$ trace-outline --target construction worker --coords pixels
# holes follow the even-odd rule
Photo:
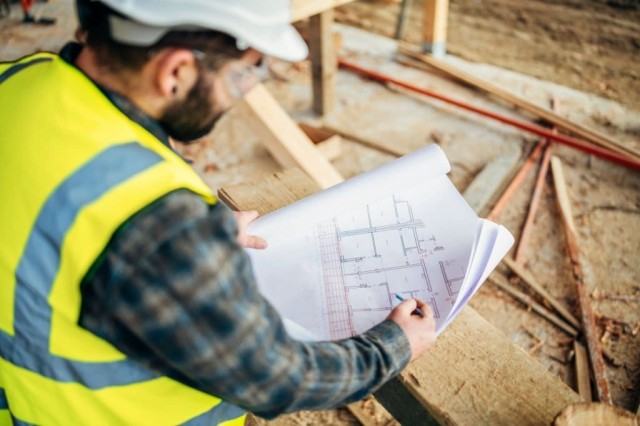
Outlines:
[[[188,142],[209,132],[218,118],[259,81],[264,73],[263,54],[293,61],[306,58],[306,46],[290,24],[289,0],[162,0],[77,0],[81,43],[69,43],[59,54],[39,53],[0,66],[0,221],[0,424],[83,425],[243,424],[246,410],[267,418],[302,409],[327,409],[355,401],[374,391],[431,346],[435,339],[435,323],[425,304],[415,300],[402,302],[385,321],[361,335],[340,341],[307,343],[289,338],[276,311],[258,292],[244,247],[262,248],[266,242],[243,231],[256,212],[233,213],[216,200],[210,189],[172,149],[170,138]],[[424,317],[411,314],[417,307],[426,312]]]

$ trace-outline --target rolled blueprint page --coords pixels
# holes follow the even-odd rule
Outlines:
[[[496,241],[508,241],[510,237],[507,231],[492,223],[478,218],[447,177],[449,164],[440,148],[432,145],[267,215],[248,231],[267,238],[270,246],[265,250],[249,250],[258,284],[261,291],[287,321],[287,329],[292,336],[305,340],[335,340],[362,333],[385,319],[398,302],[395,295],[399,294],[405,299],[415,297],[427,302],[434,313],[439,332],[445,327],[477,289],[490,270],[491,260],[502,258],[512,243],[496,246]],[[503,229],[509,238],[498,238]],[[467,270],[472,272],[466,280]]]
[[[248,232],[262,237],[269,240],[286,238],[293,234],[289,232],[283,235],[282,230],[287,229],[292,230],[312,226],[319,221],[331,218],[343,211],[349,210],[353,207],[399,191],[403,188],[435,177],[444,175],[450,171],[450,165],[443,151],[436,145],[431,145],[420,150],[387,163],[379,167],[354,177],[330,188],[314,194],[266,215],[252,223]]]

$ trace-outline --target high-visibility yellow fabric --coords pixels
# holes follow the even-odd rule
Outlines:
[[[122,114],[86,76],[54,54],[36,54],[14,63],[0,65],[0,157],[4,161],[0,171],[0,342],[0,389],[4,392],[11,415],[22,422],[50,425],[86,424],[174,425],[199,420],[229,425],[244,424],[244,415],[241,410],[216,398],[165,377],[160,377],[131,362],[110,343],[77,326],[81,304],[80,283],[118,228],[134,214],[170,191],[187,188],[212,204],[217,201],[208,187],[187,164],[149,132]],[[0,425],[4,424],[10,413],[0,405]]]

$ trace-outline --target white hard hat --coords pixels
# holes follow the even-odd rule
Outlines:
[[[126,19],[113,14],[109,18],[111,35],[115,40],[125,44],[144,46],[152,45],[170,30],[179,29],[207,29],[222,32],[234,37],[240,49],[253,48],[267,55],[290,61],[298,61],[306,58],[308,51],[307,45],[290,23],[291,15],[291,0],[112,0],[98,0],[128,18]]]

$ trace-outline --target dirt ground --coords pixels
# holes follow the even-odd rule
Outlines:
[[[590,0],[450,0],[447,43],[448,53],[476,62],[491,64],[616,100],[635,109],[640,108],[640,6],[628,8],[614,7],[624,1]],[[394,37],[401,1],[368,0],[351,3],[338,9],[336,20],[390,37]],[[422,42],[422,21],[424,0],[412,0],[403,40],[418,44]],[[633,6],[633,0],[626,3]]]
[[[640,11],[613,8],[604,1],[575,1],[451,0],[448,49],[456,65],[546,107],[552,97],[560,100],[559,114],[604,133],[636,149],[640,148],[640,67],[636,64],[640,47]],[[558,145],[554,151],[563,161],[585,265],[585,282],[601,328],[614,404],[635,412],[640,399],[640,173]],[[325,124],[412,149],[436,142],[444,149],[452,165],[451,179],[462,192],[487,163],[498,157],[515,153],[525,158],[537,138],[430,100],[416,98],[343,72],[338,75],[336,110],[321,120],[310,112],[309,63],[291,64],[273,62],[267,87],[295,119]],[[573,387],[572,339],[491,284],[485,284],[470,304],[538,361]],[[279,168],[234,109],[204,140],[181,151],[195,160],[194,167],[213,189],[272,173]],[[540,283],[577,315],[578,309],[551,180],[548,175],[526,258],[527,267]],[[383,70],[426,87],[430,87],[488,109],[522,119],[529,117],[439,75],[404,68],[391,62],[392,42],[340,27],[343,43],[341,54],[370,67]],[[72,36],[75,26],[71,0],[59,0],[36,5],[36,13],[59,18],[56,27],[22,26],[16,4],[11,17],[0,21],[0,60],[13,59],[36,50],[56,50]],[[338,10],[337,19],[387,36],[393,33],[399,4],[381,2],[357,2]],[[342,175],[348,178],[392,159],[391,155],[345,140],[342,155],[333,163]],[[318,413],[303,412],[268,422],[255,419],[255,424],[292,425],[331,424],[350,425],[359,423],[345,408]],[[535,179],[533,171],[498,220],[516,236],[521,232]],[[405,40],[419,42],[421,1],[416,0]],[[393,424],[388,414],[369,403],[363,404],[378,425]]]

